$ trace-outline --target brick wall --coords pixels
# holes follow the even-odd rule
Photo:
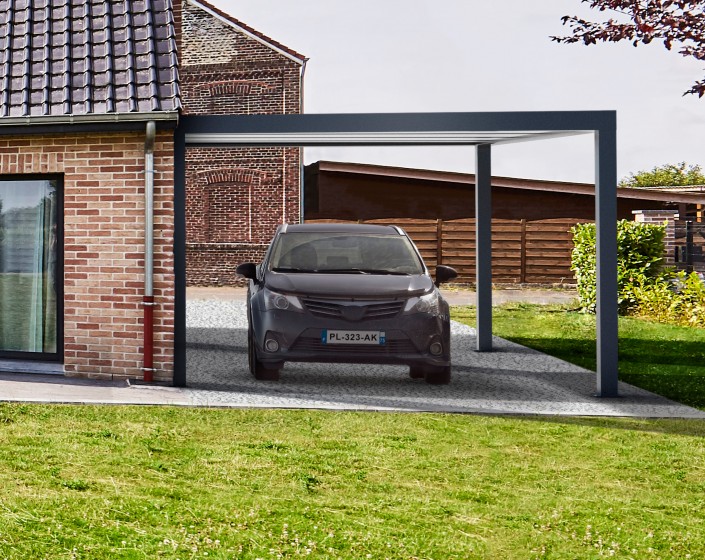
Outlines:
[[[678,218],[679,212],[672,210],[635,210],[633,213],[635,222],[663,225],[667,225],[664,239],[665,253],[664,263],[669,266],[675,265],[675,248],[676,244],[675,233],[675,222]]]
[[[299,217],[301,151],[297,148],[190,149],[186,159],[187,285],[234,285],[244,283],[233,272],[239,262],[260,259],[277,225],[283,222],[298,223]],[[227,22],[197,6],[183,2],[181,16],[180,84],[185,114],[251,114],[298,113],[300,109],[300,64],[267,45],[238,30]]]
[[[144,132],[127,133],[13,137],[0,139],[0,172],[4,174],[63,174],[64,188],[64,367],[66,374],[110,379],[142,377],[143,311],[142,307],[144,251]],[[169,381],[173,378],[174,281],[173,262],[173,133],[159,132],[155,147],[155,241],[154,270],[155,320],[154,355],[155,379]]]
[[[242,262],[260,260],[278,224],[285,222],[299,222],[299,152],[298,148],[218,149],[193,149],[187,150],[186,166],[187,280],[187,284],[218,286],[241,284],[245,282],[235,274],[235,267]]]

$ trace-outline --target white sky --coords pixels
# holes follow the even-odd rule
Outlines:
[[[564,15],[584,15],[596,19],[605,14],[593,12],[576,0],[359,0],[209,0],[218,8],[309,58],[305,79],[305,109],[306,113],[579,110],[616,110],[618,119],[618,177],[666,163],[686,162],[705,166],[705,98],[681,94],[705,74],[705,65],[668,51],[659,43],[633,48],[629,43],[589,46],[551,43],[549,36],[569,33],[559,19]],[[594,174],[592,135],[495,147],[493,151],[493,174],[540,179],[593,182]],[[474,172],[474,151],[473,147],[391,148],[306,148],[306,163],[323,159],[467,172]]]

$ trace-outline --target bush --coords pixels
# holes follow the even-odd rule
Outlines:
[[[634,290],[635,286],[642,288],[664,281],[662,268],[664,251],[665,226],[620,220],[617,225],[618,249],[618,301],[620,313],[627,313],[635,308],[638,304]],[[594,223],[578,224],[571,229],[574,243],[571,268],[576,276],[578,294],[582,310],[588,312],[595,312],[596,306],[596,227]]]
[[[705,280],[696,272],[689,274],[663,268],[665,226],[632,222],[624,220],[618,222],[618,302],[620,314],[631,314],[664,323],[705,328]],[[578,224],[572,228],[574,243],[571,268],[575,273],[579,297],[582,310],[595,313],[596,304],[596,224]]]
[[[671,280],[662,282],[652,286],[634,288],[638,303],[634,311],[635,315],[662,323],[705,328],[705,283],[698,273],[687,274],[682,271],[672,275]]]

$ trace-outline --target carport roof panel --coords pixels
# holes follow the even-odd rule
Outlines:
[[[590,133],[603,129],[614,130],[616,119],[615,111],[587,111],[583,112],[520,112],[484,113],[311,114],[293,115],[183,116],[181,124],[187,145],[267,145],[271,146],[298,145],[316,146],[321,145],[465,145],[498,144]]]

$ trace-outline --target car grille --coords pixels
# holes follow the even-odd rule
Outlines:
[[[309,312],[316,316],[332,318],[343,318],[351,320],[370,319],[381,319],[392,318],[399,314],[406,301],[390,301],[375,303],[362,304],[358,303],[311,299],[303,299],[304,305]]]
[[[338,354],[350,354],[352,349],[363,354],[388,355],[418,353],[418,351],[410,340],[406,339],[396,340],[387,340],[384,345],[363,345],[323,344],[320,338],[310,337],[299,337],[291,348],[291,351],[310,352],[321,353],[325,355]]]

